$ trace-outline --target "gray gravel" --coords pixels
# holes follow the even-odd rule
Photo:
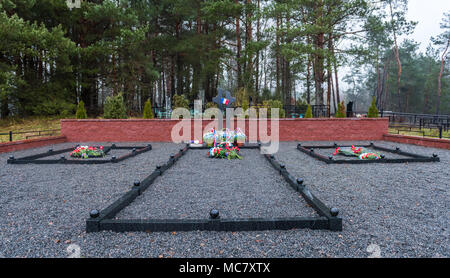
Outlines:
[[[355,156],[346,156],[341,154],[339,155],[333,156],[333,153],[337,150],[334,148],[329,148],[323,149],[319,148],[315,148],[314,151],[315,152],[326,157],[332,156],[337,160],[358,160],[359,158]],[[366,147],[368,148],[364,148],[370,152],[372,152],[377,153],[385,155],[386,160],[387,159],[406,159],[411,158],[413,157],[393,153],[375,149],[374,148]],[[355,145],[356,148],[360,147],[357,145]],[[318,146],[318,144],[314,144],[314,146]],[[401,150],[404,151],[406,150]]]
[[[90,161],[101,160],[109,160],[113,157],[111,156],[116,156],[116,158],[129,154],[133,151],[132,150],[116,149],[112,149],[103,157],[91,158],[87,159]],[[70,156],[70,152],[65,153],[56,155],[43,157],[44,158],[40,158],[37,160],[47,160],[60,159],[62,155],[63,156],[68,160],[83,160],[79,158],[74,158]],[[131,145],[136,146],[145,146],[143,145],[135,144],[131,144]],[[59,149],[54,149],[54,151],[58,151],[60,149],[65,149],[63,148],[57,148]],[[117,146],[124,146],[126,145],[117,144]],[[74,148],[76,144],[69,146]],[[109,146],[112,144],[106,144],[103,146]],[[104,144],[96,144],[96,146],[98,145],[99,146]],[[16,157],[19,158],[21,157]]]
[[[169,154],[178,150],[179,146],[172,144],[153,144],[153,150],[117,164],[95,165],[6,165],[6,159],[11,154],[0,154],[0,254],[6,257],[65,257],[69,255],[66,250],[71,243],[79,246],[83,257],[366,257],[371,254],[366,251],[369,245],[378,244],[382,257],[449,257],[449,203],[450,151],[383,142],[375,142],[381,145],[394,147],[398,145],[405,150],[430,155],[435,151],[441,158],[441,163],[381,164],[353,165],[327,165],[295,150],[296,142],[282,143],[277,158],[282,161],[293,175],[303,178],[314,194],[326,204],[340,208],[344,228],[342,232],[302,230],[230,233],[226,232],[131,233],[118,233],[106,232],[85,234],[85,219],[90,209],[106,207],[129,189],[133,180],[145,178],[159,163],[167,161]],[[50,147],[13,153],[17,157],[42,152]],[[58,144],[54,149],[66,147],[74,144]],[[193,169],[196,164],[191,167],[192,174],[200,174],[200,170]],[[282,195],[290,199],[291,194]],[[202,211],[198,208],[192,211]]]
[[[221,218],[253,218],[276,217],[318,216],[314,209],[308,207],[304,199],[289,186],[258,150],[241,150],[242,160],[213,159],[207,157],[207,150],[190,150],[186,154],[148,189],[129,206],[116,216],[120,219],[205,219],[209,218],[209,211],[213,208],[219,209]]]

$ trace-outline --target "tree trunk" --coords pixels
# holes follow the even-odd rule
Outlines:
[[[429,99],[430,91],[428,86],[425,86],[424,97],[424,103],[422,111],[423,114],[429,113]],[[431,62],[429,59],[429,65],[427,77],[427,82],[432,74],[433,63],[432,59]]]
[[[279,33],[280,23],[280,19],[279,15],[277,15],[276,22],[276,93],[277,95],[280,94],[280,88],[281,90],[280,81],[280,68],[281,70],[280,63],[280,38]]]
[[[257,96],[259,96],[260,82],[260,75],[259,77],[260,71],[259,69],[260,65],[260,50],[258,49],[256,53],[256,62],[255,60],[256,66],[255,64],[256,69],[255,76],[255,91]],[[257,42],[261,41],[260,40],[260,15],[258,15],[257,23],[256,38]],[[260,0],[258,0],[257,2],[257,6],[259,12],[260,10]]]
[[[315,47],[319,53],[315,55],[315,72],[316,98],[316,104],[320,105],[324,105],[324,90],[323,86],[324,82],[324,57],[323,53],[325,42],[325,34],[321,32],[316,35],[315,42]],[[318,25],[321,18],[323,13],[323,0],[318,0],[315,8],[317,16],[316,23]]]
[[[386,105],[389,98],[389,81],[388,83],[389,77],[389,65],[390,65],[389,63],[386,71],[385,88],[384,104],[384,108],[388,107]]]
[[[444,69],[445,62],[445,58],[450,45],[450,40],[448,40],[447,45],[441,57],[441,64],[440,71],[438,79],[438,90],[436,106],[436,114],[439,115],[440,111],[441,96],[442,82],[441,82]]]
[[[334,44],[334,39],[333,42],[331,44],[332,50],[332,54],[335,59],[333,61],[333,66],[335,78],[336,90],[336,99],[337,103],[340,103],[340,94],[339,87],[338,70],[337,63],[335,55]]]
[[[311,63],[312,65],[311,55],[308,55],[307,75],[306,78],[307,94],[306,99],[307,97],[307,104],[311,104]]]
[[[192,87],[192,98],[194,99],[198,97],[199,97],[199,93],[201,82],[201,66],[200,61],[195,61],[193,65]],[[198,37],[200,37],[202,30],[201,14],[200,7],[197,9],[196,28],[196,32]],[[209,101],[206,99],[205,97],[205,101]]]
[[[388,78],[388,74],[390,66],[390,60],[388,57],[385,62],[383,67],[383,71],[381,84],[380,103],[381,101],[380,108],[381,110],[385,110],[386,109],[387,97],[387,91],[388,87],[387,86]]]
[[[332,74],[331,76],[331,87],[332,91],[333,105],[334,110],[335,114],[337,110],[336,101],[336,97],[334,85],[333,78]],[[330,114],[331,116],[331,113]]]
[[[379,53],[377,48],[376,61],[376,66],[377,78],[376,93],[375,98],[376,96],[376,104],[378,108],[381,106],[381,73],[379,63]]]
[[[329,56],[328,55],[327,64],[327,97],[328,115],[330,115],[331,109],[331,104],[332,76],[332,61],[330,61],[331,57]],[[328,48],[331,52],[333,49],[333,35],[331,34],[329,34],[328,43]]]
[[[179,94],[183,94],[184,92],[183,72],[183,64],[180,53],[177,50],[176,57],[176,61],[177,69],[176,76],[177,74],[176,83],[176,93]],[[176,24],[176,37],[178,41],[180,38],[181,27],[181,23],[179,20]]]
[[[331,100],[331,74],[330,70],[327,70],[327,104],[328,114],[330,114]]]
[[[243,87],[242,80],[242,71],[240,59],[241,57],[241,48],[242,48],[241,44],[240,25],[240,15],[239,15],[237,16],[236,17],[236,39],[237,51],[236,55],[237,69],[237,74],[238,88],[239,88]],[[239,3],[239,0],[235,0],[236,5],[240,4]]]
[[[251,43],[253,40],[253,35],[252,22],[251,17],[252,19],[253,14],[249,12],[247,12],[246,17],[246,51],[249,51],[247,50],[248,46],[248,43]],[[252,76],[253,66],[253,55],[251,54],[247,54],[247,71],[248,76]],[[251,0],[247,0],[247,5],[250,6],[251,4]]]
[[[392,28],[394,39],[394,52],[398,68],[397,81],[397,93],[398,107],[399,111],[397,112],[402,112],[401,99],[401,88],[400,86],[401,84],[402,66],[399,55],[399,51],[397,39],[396,29],[394,25],[393,12],[392,5],[392,1],[389,1],[390,11],[392,23]]]

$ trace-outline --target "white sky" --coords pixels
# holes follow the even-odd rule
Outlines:
[[[436,36],[442,33],[443,31],[440,26],[444,13],[450,11],[450,0],[408,0],[408,8],[407,19],[418,22],[414,31],[411,35],[399,38],[402,40],[406,38],[411,39],[421,44],[420,45],[419,51],[425,52],[432,36]],[[350,87],[350,84],[343,82],[342,78],[351,71],[348,67],[343,67],[338,75],[341,82],[341,86],[344,91]]]
[[[430,37],[438,35],[443,32],[440,28],[440,23],[442,20],[444,13],[450,11],[450,0],[409,0],[408,7],[408,16],[407,14],[409,20],[417,21],[418,23],[413,34],[408,37],[420,43],[420,51],[424,52],[426,48],[430,41]]]

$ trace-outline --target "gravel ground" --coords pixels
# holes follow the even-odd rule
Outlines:
[[[377,150],[373,148],[367,147],[369,148],[364,148],[370,152],[378,153],[380,154],[384,154],[386,159],[398,159],[413,158],[411,157],[393,153],[380,150]],[[315,152],[326,157],[332,156],[336,149],[335,148],[331,148],[323,149],[317,148],[313,150],[315,151]],[[334,155],[334,159],[339,160],[358,160],[359,158],[355,156],[336,155],[335,157]],[[355,145],[355,147],[359,147],[359,145]]]
[[[118,158],[124,155],[130,154],[133,150],[116,149],[112,149],[107,153],[105,157],[91,158],[89,158],[90,161],[97,160],[109,160],[113,157],[111,156],[116,156],[116,158]],[[37,160],[47,160],[60,159],[64,154],[64,157],[68,160],[81,160],[78,158],[74,158],[70,156],[70,152],[67,152],[67,153],[50,156],[44,157]],[[54,151],[58,151],[59,149],[63,149],[62,146],[61,148],[55,149],[54,150]],[[141,146],[137,144],[132,144],[130,145],[137,146]],[[69,147],[73,147],[77,144],[69,146]],[[105,145],[105,146],[109,146],[112,144],[107,144],[109,145]],[[117,144],[118,146],[122,146],[123,145]],[[21,157],[16,157],[19,158]]]
[[[441,158],[441,163],[379,164],[353,165],[328,165],[296,150],[296,142],[282,143],[277,156],[294,176],[302,177],[314,194],[326,204],[340,208],[344,228],[342,232],[302,230],[230,233],[226,232],[131,233],[118,233],[106,232],[85,234],[85,220],[90,209],[106,207],[129,189],[133,180],[145,178],[159,163],[167,161],[169,154],[178,150],[180,146],[172,144],[153,144],[153,150],[117,164],[95,165],[6,165],[6,159],[11,154],[0,154],[0,255],[6,257],[68,257],[67,248],[73,244],[80,246],[81,257],[366,257],[370,255],[366,248],[373,244],[379,246],[382,257],[449,257],[449,203],[450,151],[384,142],[375,143],[392,147],[399,146],[404,150],[429,155],[436,152]],[[13,153],[17,157],[42,152],[50,147]],[[72,146],[72,144],[58,144],[54,149]],[[200,171],[190,168],[192,173],[204,175]],[[251,167],[259,167],[259,163]]]
[[[243,160],[212,159],[207,157],[207,150],[190,150],[186,154],[148,189],[129,206],[116,216],[120,219],[209,219],[209,211],[213,208],[219,209],[221,218],[253,218],[276,217],[319,216],[314,210],[308,206],[304,199],[289,186],[258,150],[240,150]],[[191,168],[195,164],[195,171]]]

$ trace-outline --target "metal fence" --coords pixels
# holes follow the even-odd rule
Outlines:
[[[306,105],[302,106],[290,105],[286,105],[282,107],[285,111],[285,118],[304,118],[306,113],[307,107]],[[326,105],[311,105],[312,113],[314,118],[319,118],[330,117],[330,106]],[[155,118],[166,119],[171,118],[172,110],[158,107],[152,107]],[[256,109],[265,108],[263,105],[252,105],[249,107]],[[193,105],[190,105],[189,108],[192,117],[194,115],[194,110]],[[207,108],[204,104],[201,111],[203,111]],[[233,108],[239,108],[237,106]]]
[[[447,134],[450,129],[450,115],[417,114],[412,113],[408,113],[392,112],[388,112],[381,112],[380,116],[389,118],[389,127],[397,132],[397,134],[401,134],[403,132],[413,133],[424,137],[428,137],[443,138],[450,139],[450,135]]]
[[[423,137],[427,137],[445,139],[450,139],[450,135],[448,134],[448,130],[443,130],[445,129],[441,126],[423,128],[418,130],[417,128],[409,126],[401,126],[391,125],[388,127],[392,130],[391,131],[390,133],[399,134],[404,134],[404,133],[416,135],[416,134]]]
[[[402,124],[410,126],[413,126],[421,128],[436,127],[441,126],[446,130],[450,128],[450,115],[444,115],[422,114],[405,113],[393,112],[381,112],[383,117],[389,117],[389,122],[392,123]]]
[[[36,138],[41,137],[52,136],[60,134],[61,129],[52,129],[50,130],[28,131],[10,131],[6,133],[0,133],[0,142],[11,142],[19,140]]]

